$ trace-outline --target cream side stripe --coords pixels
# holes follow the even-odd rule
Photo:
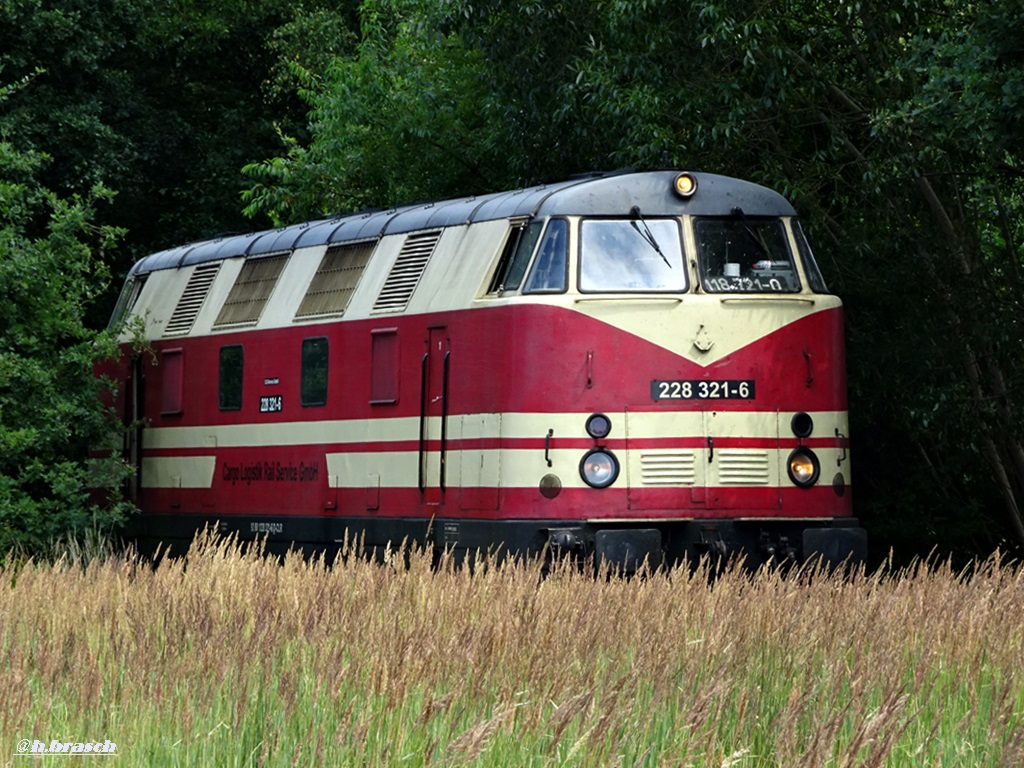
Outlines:
[[[503,487],[535,487],[543,475],[551,473],[559,476],[565,488],[586,488],[579,474],[579,463],[584,451],[577,449],[561,449],[548,452],[554,466],[548,468],[542,449],[489,450],[480,451],[452,451],[448,453],[447,481],[450,487],[493,487],[499,484]],[[415,488],[419,477],[419,457],[416,451],[381,451],[377,452],[334,452],[325,454],[329,484],[341,488],[361,488],[369,486],[368,477],[378,476],[381,487]],[[143,486],[149,488],[210,488],[214,477],[216,456],[147,458],[143,460]],[[686,488],[691,484],[672,482],[645,486],[640,480],[640,456],[665,455],[665,451],[616,451],[624,470],[615,487],[625,487],[627,476],[632,487]],[[707,450],[693,450],[696,473],[693,485],[715,487],[739,487],[718,483],[719,460],[709,463]],[[822,482],[827,482],[835,472],[841,472],[849,484],[849,459],[837,467],[841,450],[820,448],[817,452],[822,465]],[[770,482],[761,487],[788,487],[784,466],[787,449],[767,452]],[[439,477],[438,452],[427,455],[427,478],[435,486]],[[729,449],[731,455],[765,455],[763,450]]]
[[[142,486],[149,488],[211,488],[216,462],[216,456],[197,456],[195,457],[177,457],[143,458],[141,468]]]
[[[409,418],[268,423],[191,427],[147,428],[144,432],[144,447],[148,450],[197,449],[386,442],[419,439],[419,418]],[[675,412],[651,412],[607,413],[612,422],[611,439],[637,439],[705,435],[705,417],[709,418],[708,431],[715,436],[766,439],[791,437],[788,413],[762,412],[724,412],[679,411]],[[487,413],[449,416],[449,440],[461,439],[463,420],[479,425],[472,430],[472,438],[544,439],[549,429],[554,429],[554,439],[565,438],[588,439],[583,426],[589,413],[501,413],[500,424]],[[834,438],[834,428],[847,435],[847,412],[813,412],[815,427],[813,438]],[[440,434],[440,418],[430,418],[427,426],[433,440]]]

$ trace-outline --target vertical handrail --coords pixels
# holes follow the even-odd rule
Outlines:
[[[135,471],[128,482],[129,500],[137,501],[139,491],[142,486],[142,454],[143,406],[142,399],[143,377],[142,373],[143,363],[141,356],[135,354],[131,360],[131,378],[130,389],[126,396],[130,399],[126,415],[128,422],[128,431],[126,436],[128,441],[128,461]]]
[[[450,363],[451,352],[449,348],[445,353],[443,367],[442,400],[442,415],[440,461],[440,488],[443,494],[446,489],[446,460],[447,438],[447,428],[449,404],[449,385]]]
[[[420,493],[424,493],[426,488],[425,481],[425,452],[426,434],[427,384],[429,349],[423,356],[421,363],[421,387],[419,433],[418,464],[418,485]]]

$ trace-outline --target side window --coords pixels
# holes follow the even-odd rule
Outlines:
[[[827,294],[828,288],[822,276],[811,249],[800,224],[797,220],[793,220],[792,225],[799,252],[811,290],[816,293]]]
[[[175,415],[183,412],[183,388],[184,382],[183,361],[183,349],[166,349],[162,354],[160,364],[162,370],[161,383],[162,387],[161,408],[161,415]]]
[[[240,410],[242,405],[242,389],[244,362],[243,349],[242,345],[221,346],[219,360],[219,409],[224,410]]]
[[[397,403],[399,392],[399,378],[398,374],[399,358],[398,336],[396,327],[371,330],[372,347],[371,354],[371,380],[370,403],[376,405]]]
[[[321,406],[326,404],[328,387],[328,353],[329,347],[327,338],[323,337],[306,338],[302,343],[301,360],[301,406]]]
[[[541,222],[534,222],[528,225],[524,222],[515,224],[510,229],[498,265],[488,289],[489,294],[500,294],[506,291],[517,290],[521,284],[543,226]]]
[[[545,230],[532,268],[523,291],[525,293],[560,293],[567,290],[568,221],[562,219],[552,219]]]
[[[122,322],[129,316],[137,301],[145,284],[148,275],[145,274],[128,278],[122,289],[108,326],[113,329],[119,329]]]

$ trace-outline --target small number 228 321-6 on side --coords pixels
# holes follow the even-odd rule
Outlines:
[[[651,380],[651,400],[749,400],[755,398],[755,382],[751,380]]]

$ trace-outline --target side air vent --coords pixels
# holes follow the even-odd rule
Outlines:
[[[296,314],[297,319],[343,314],[366,266],[376,246],[376,241],[367,241],[358,243],[341,245],[329,248],[325,254]]]
[[[394,312],[404,311],[425,269],[441,235],[440,231],[412,234],[407,237],[397,258],[373,307],[373,313]]]
[[[274,256],[251,258],[246,260],[215,322],[213,327],[252,325],[257,323],[268,300],[289,257],[289,253]]]
[[[695,466],[695,456],[693,452],[684,452],[680,453],[668,453],[642,454],[640,458],[641,474],[641,481],[643,485],[694,485],[696,481]]]
[[[220,263],[198,265],[192,273],[164,331],[165,336],[186,334],[190,331],[214,280],[219,270]]]

